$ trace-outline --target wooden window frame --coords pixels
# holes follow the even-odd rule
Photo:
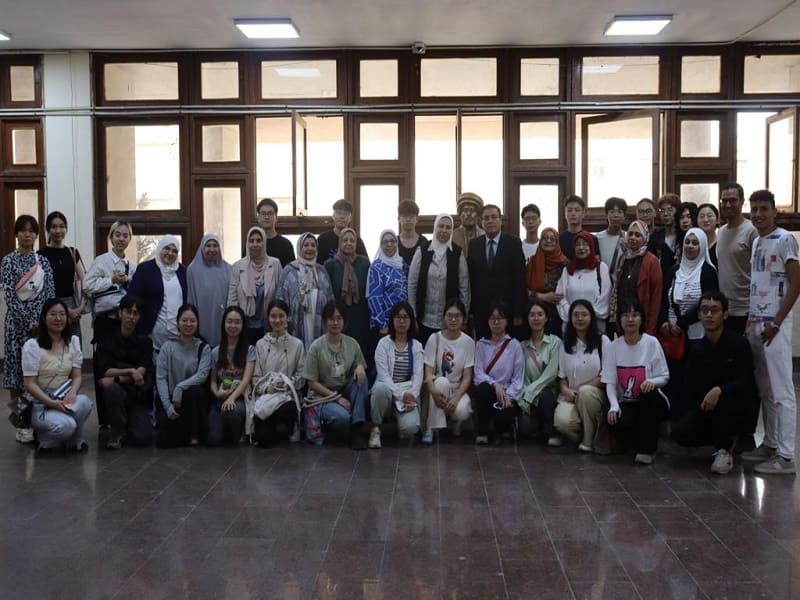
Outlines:
[[[509,166],[511,170],[537,168],[567,168],[568,162],[567,125],[569,113],[563,112],[543,113],[538,112],[530,113],[512,113],[509,117],[511,124]],[[524,159],[520,158],[521,143],[520,124],[531,122],[558,122],[559,128],[559,157],[555,159]]]
[[[751,43],[737,45],[734,50],[735,54],[734,71],[732,79],[734,83],[734,98],[739,99],[753,100],[764,99],[800,99],[800,92],[754,93],[744,93],[744,71],[745,57],[752,55],[789,55],[796,54],[800,59],[800,44]]]
[[[734,81],[730,75],[733,71],[735,57],[730,47],[711,47],[713,48],[689,46],[674,48],[670,59],[672,68],[670,73],[672,88],[674,92],[673,98],[684,100],[728,100],[734,95]],[[720,91],[716,93],[682,93],[682,60],[684,56],[707,56],[719,56],[721,60],[720,69]]]
[[[607,47],[601,46],[584,48],[574,51],[571,56],[572,60],[571,77],[572,82],[571,99],[575,101],[610,103],[624,101],[628,102],[665,100],[672,97],[672,83],[669,70],[671,64],[669,47]],[[611,94],[607,95],[587,94],[582,94],[582,62],[584,58],[597,56],[622,57],[651,56],[658,56],[659,60],[658,75],[658,92],[654,94]]]
[[[553,48],[546,50],[526,49],[513,51],[508,57],[509,66],[508,71],[509,96],[511,101],[516,103],[545,102],[556,102],[565,100],[567,92],[570,88],[572,71],[569,54],[565,48]],[[559,62],[559,92],[555,95],[522,95],[521,90],[521,60],[533,58],[557,58]]]
[[[43,137],[43,124],[41,119],[27,119],[22,118],[18,119],[0,121],[0,126],[2,130],[2,168],[0,174],[7,176],[44,175],[45,169],[45,155]],[[36,164],[13,165],[13,151],[12,136],[15,129],[33,129],[35,138]]]
[[[408,52],[388,51],[361,51],[348,54],[349,77],[348,94],[349,103],[361,105],[407,104],[411,102],[412,94],[412,57]],[[360,88],[360,60],[396,60],[398,64],[398,92],[397,96],[375,97],[361,97],[359,92]]]
[[[509,97],[509,78],[507,74],[509,60],[507,51],[494,48],[487,48],[483,49],[457,50],[439,49],[429,50],[423,55],[413,55],[412,66],[414,73],[412,84],[412,102],[418,104],[494,104],[507,101]],[[494,96],[438,96],[434,97],[421,95],[421,61],[427,59],[473,59],[476,58],[494,58],[496,62],[496,92]]]
[[[231,105],[248,103],[251,97],[252,78],[247,76],[249,72],[248,68],[252,55],[245,53],[203,53],[191,54],[191,70],[192,76],[188,92],[188,96],[191,104],[200,105]],[[208,62],[234,62],[238,62],[238,81],[239,93],[238,98],[202,99],[202,64]]]
[[[282,50],[280,51],[262,51],[253,54],[247,71],[250,75],[252,96],[249,103],[253,104],[286,106],[308,104],[319,106],[344,104],[347,96],[348,67],[345,52],[341,50],[331,51],[297,51],[289,52]],[[321,98],[317,97],[303,98],[270,98],[266,99],[261,97],[262,84],[261,67],[262,61],[285,61],[288,60],[334,60],[336,64],[336,96],[332,98]]]
[[[667,111],[667,118],[668,170],[688,169],[695,172],[706,171],[728,171],[735,163],[735,118],[731,120],[731,111]],[[687,120],[709,121],[714,120],[719,121],[720,135],[719,157],[680,157],[680,146],[681,142],[680,133],[681,123]]]
[[[188,103],[189,97],[189,91],[193,83],[190,79],[192,57],[188,53],[178,52],[164,52],[162,53],[92,53],[92,68],[94,80],[94,101],[96,106],[120,107],[129,106],[177,106]],[[106,100],[105,95],[105,68],[106,64],[132,63],[175,62],[178,68],[178,98],[171,100]],[[195,81],[199,82],[199,78]]]
[[[12,108],[38,108],[42,106],[42,57],[39,55],[24,55],[16,56],[10,55],[8,56],[0,57],[0,71],[4,72],[0,80],[0,106]],[[34,101],[12,101],[11,96],[11,87],[10,68],[13,66],[30,66],[34,68]]]
[[[39,231],[38,240],[40,248],[46,246],[46,232],[44,227],[45,213],[45,194],[44,179],[40,177],[21,177],[9,178],[1,177],[0,182],[0,197],[2,201],[2,207],[0,211],[0,231],[2,235],[2,241],[0,249],[4,255],[16,249],[16,239],[13,231],[15,222],[14,197],[14,192],[19,189],[38,189],[38,214],[34,215],[39,223]]]
[[[253,147],[255,147],[254,135],[250,130],[254,123],[252,119],[233,115],[229,117],[192,117],[191,133],[190,140],[192,151],[192,174],[215,174],[247,173],[249,165],[253,159],[249,154],[249,142],[253,138]],[[203,161],[202,156],[203,142],[201,129],[205,126],[213,126],[216,125],[237,125],[239,129],[239,161]]]
[[[411,148],[413,141],[412,130],[409,113],[385,113],[383,114],[356,114],[351,116],[350,123],[351,132],[350,137],[351,148],[350,159],[353,171],[364,172],[374,172],[378,171],[393,172],[410,172],[413,154]],[[360,124],[396,123],[398,127],[398,158],[394,160],[375,159],[360,159]]]

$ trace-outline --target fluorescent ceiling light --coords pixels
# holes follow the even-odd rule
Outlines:
[[[299,38],[299,31],[289,18],[283,18],[281,19],[236,19],[234,22],[237,28],[247,37],[251,39],[278,39]]]
[[[321,76],[320,70],[316,68],[275,67],[275,70],[280,77],[295,78],[316,78]]]
[[[10,41],[11,37],[11,35],[1,30],[0,31],[0,41]]]
[[[672,21],[672,15],[644,15],[642,16],[615,16],[614,20],[608,25],[604,33],[606,35],[636,36],[639,35],[655,35],[659,33]]]
[[[616,73],[622,68],[622,64],[597,64],[595,65],[587,65],[582,67],[582,73],[587,74],[607,74]]]

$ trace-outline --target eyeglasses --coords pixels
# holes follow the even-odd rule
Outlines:
[[[338,323],[344,322],[344,318],[340,316],[333,316],[328,319],[329,322]]]
[[[640,214],[647,215],[655,213],[653,212],[655,211],[651,208],[647,208],[645,209],[637,209],[637,212]]]
[[[702,306],[698,308],[698,314],[702,315],[706,315],[715,316],[722,312],[722,308],[718,307],[704,307]]]
[[[266,218],[269,217],[274,217],[275,213],[273,211],[265,212],[261,211],[257,213],[258,216]]]
[[[407,315],[396,315],[394,318],[394,320],[403,322],[411,320],[409,319],[411,318]]]
[[[738,203],[739,199],[734,197],[735,198],[728,197],[724,197],[719,200],[720,204],[734,204]]]
[[[662,214],[669,214],[674,212],[674,207],[670,206],[666,207],[659,208],[659,213]]]
[[[463,317],[461,313],[448,313],[444,315],[447,320],[454,321],[462,319]]]
[[[641,314],[637,312],[624,313],[623,318],[630,320],[634,320],[643,318]]]
[[[507,320],[507,317],[503,316],[499,317],[491,317],[490,316],[489,321],[493,323],[499,323]]]

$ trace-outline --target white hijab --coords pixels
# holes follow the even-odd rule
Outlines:
[[[713,267],[708,248],[708,243],[706,234],[700,227],[692,227],[685,234],[684,241],[688,236],[693,235],[698,239],[699,245],[699,251],[698,256],[694,259],[687,258],[685,252],[682,255],[681,261],[674,280],[673,289],[673,297],[676,302],[680,303],[687,288],[699,288],[701,277],[703,264],[706,262]]]
[[[384,229],[379,236],[379,243],[378,250],[374,258],[374,261],[380,260],[382,262],[398,270],[403,270],[403,260],[399,253],[399,249],[395,253],[392,257],[385,254],[382,248],[382,242],[385,236],[389,234],[394,237],[395,241],[399,248],[399,241],[395,232],[391,229]]]
[[[163,280],[171,280],[176,274],[180,265],[180,261],[178,257],[173,264],[167,265],[162,262],[160,255],[162,250],[169,245],[173,245],[180,253],[180,244],[177,238],[173,235],[167,234],[161,238],[157,246],[155,254],[155,262],[162,274]]]
[[[443,218],[447,218],[451,220],[451,224],[453,224],[453,220],[451,214],[443,213],[437,216],[434,222],[433,229],[433,237],[430,246],[436,257],[439,261],[443,258],[447,250],[452,250],[452,228],[450,237],[446,243],[443,243],[438,240],[437,233],[437,227],[439,223]]]

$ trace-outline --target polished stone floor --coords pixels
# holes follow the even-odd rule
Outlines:
[[[757,477],[739,463],[728,477],[710,475],[708,453],[692,453],[664,444],[654,467],[633,466],[631,457],[590,457],[568,448],[551,449],[527,444],[475,448],[467,439],[445,439],[431,448],[387,442],[382,450],[356,453],[344,447],[285,446],[267,450],[254,448],[97,451],[95,417],[91,417],[89,454],[34,457],[32,447],[16,444],[8,427],[0,444],[0,597],[18,599],[165,598],[395,599],[606,598],[800,598],[800,484],[795,477]]]

